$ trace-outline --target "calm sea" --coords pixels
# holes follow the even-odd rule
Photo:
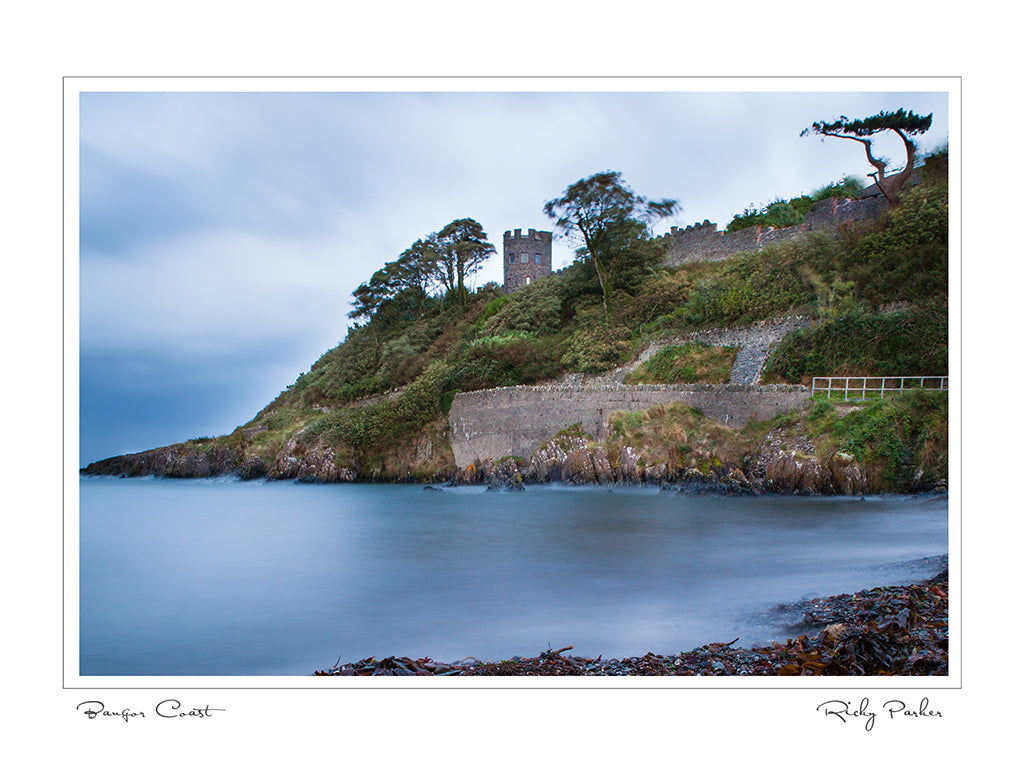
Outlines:
[[[417,486],[323,485],[205,480],[83,478],[80,482],[80,675],[307,675],[341,661],[396,655],[447,661],[535,656],[545,649],[574,645],[573,655],[615,657],[677,652],[738,637],[743,647],[793,635],[769,609],[780,603],[927,578],[939,570],[930,558],[948,553],[947,502],[930,498],[692,498],[648,489],[533,487],[518,493],[470,487],[431,492]]]

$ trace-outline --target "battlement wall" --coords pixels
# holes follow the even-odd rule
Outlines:
[[[669,242],[666,263],[672,266],[699,261],[717,261],[745,252],[757,252],[770,245],[795,239],[810,232],[834,230],[842,225],[875,219],[886,210],[887,204],[881,196],[854,200],[827,199],[816,203],[807,214],[803,223],[791,227],[781,228],[753,226],[733,232],[718,231],[718,225],[707,221],[681,229],[674,226],[663,238]]]

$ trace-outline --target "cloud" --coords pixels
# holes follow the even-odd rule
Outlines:
[[[330,237],[299,239],[273,238],[234,230],[204,232],[165,239],[135,250],[130,261],[91,253],[81,275],[81,335],[83,348],[94,350],[161,348],[187,356],[213,358],[265,343],[268,339],[341,338],[346,323],[344,299],[358,283],[356,275],[338,268],[344,254],[360,250],[359,240]],[[333,327],[325,329],[323,324],[334,317]]]

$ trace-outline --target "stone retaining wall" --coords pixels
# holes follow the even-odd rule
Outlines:
[[[585,431],[601,441],[605,438],[607,418],[612,412],[622,410],[644,410],[659,404],[679,402],[701,409],[707,417],[738,428],[752,418],[764,420],[801,407],[809,397],[809,388],[798,386],[679,385],[675,386],[645,385],[637,386],[519,386],[456,394],[449,416],[450,440],[456,463],[460,468],[487,458],[497,459],[510,455],[526,458],[561,430],[579,422]]]

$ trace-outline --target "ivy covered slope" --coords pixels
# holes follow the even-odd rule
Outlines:
[[[600,227],[581,236],[577,260],[569,267],[508,296],[493,282],[471,291],[466,279],[493,250],[476,221],[462,219],[417,242],[356,290],[352,326],[346,337],[253,418],[232,433],[93,463],[84,472],[136,475],[201,476],[236,472],[245,478],[438,482],[459,475],[446,436],[448,411],[456,392],[553,381],[568,374],[597,374],[630,362],[651,343],[706,328],[740,325],[797,313],[814,317],[813,325],[786,338],[769,359],[763,377],[765,382],[804,383],[820,375],[934,375],[947,373],[948,207],[943,154],[929,158],[921,184],[909,189],[881,219],[828,234],[820,233],[724,261],[664,267],[664,241],[651,235],[649,223],[675,206],[671,200],[652,204],[631,192],[616,174],[599,174],[573,185],[545,207],[561,230],[574,232],[568,204],[582,201],[584,194],[615,196]],[[887,447],[874,446],[867,434],[881,434],[877,423],[856,440],[848,434],[868,415],[802,414],[785,425],[753,425],[732,437],[718,464],[742,467],[772,431],[800,429],[830,451],[879,468],[866,470],[881,486],[900,486],[903,469],[883,469],[923,440],[930,440],[930,477],[943,473],[936,440],[945,406],[932,401],[899,406],[914,411],[931,432],[893,437]],[[634,382],[721,382],[735,352],[680,346],[636,372]],[[655,428],[641,434],[625,426],[613,434],[617,444],[605,446],[614,469],[627,439],[654,464],[677,464],[676,470],[715,468],[715,455],[705,461],[691,448],[724,428],[699,419],[686,427],[689,452],[654,443]]]

